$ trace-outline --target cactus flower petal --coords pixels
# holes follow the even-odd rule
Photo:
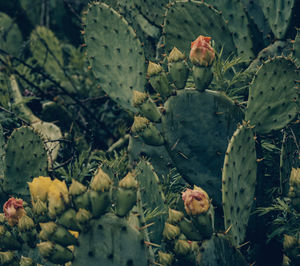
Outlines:
[[[211,65],[215,57],[215,53],[213,48],[211,47],[210,40],[211,42],[211,37],[207,37],[200,35],[196,40],[191,43],[190,59],[193,64],[195,65],[202,66],[206,66],[206,67]]]

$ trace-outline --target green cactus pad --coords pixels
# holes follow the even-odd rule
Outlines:
[[[248,103],[245,115],[245,120],[250,122],[251,125],[255,125],[255,131],[260,134],[268,133],[272,131],[281,129],[294,119],[299,109],[299,101],[298,96],[299,90],[294,82],[299,78],[299,71],[294,63],[289,59],[282,57],[278,57],[268,61],[261,66],[250,86]]]
[[[149,0],[133,0],[134,4],[147,19],[148,20],[153,23],[160,27],[162,25],[163,21],[164,13],[165,15],[166,6],[169,2],[169,0],[155,0],[157,1]]]
[[[46,175],[47,171],[47,153],[45,149],[44,144],[41,138],[34,130],[29,127],[22,127],[14,130],[7,142],[6,153],[6,167],[3,188],[6,193],[9,193],[14,195],[17,194],[24,196],[29,195],[29,190],[26,182],[31,182],[32,178],[40,176]]]
[[[108,266],[112,265],[140,265],[138,266],[148,265],[147,257],[147,253],[141,233],[127,224],[125,220],[110,213],[97,220],[92,220],[92,225],[89,231],[80,234],[78,239],[79,243],[79,247],[75,247],[74,258],[72,265],[76,266],[89,265],[89,266],[104,265]]]
[[[252,42],[251,37],[248,18],[246,12],[244,11],[244,7],[240,0],[206,0],[207,4],[211,4],[215,7],[220,11],[221,11],[224,18],[228,23],[227,25],[229,30],[232,32],[233,40],[236,46],[238,55],[244,59],[248,60],[254,58],[254,54],[252,50],[253,46]]]
[[[282,0],[259,0],[259,3],[261,7],[265,17],[267,20],[270,26],[272,31],[277,39],[283,39],[289,27],[292,16],[292,10],[294,6],[294,0],[288,0],[290,1]]]
[[[66,79],[62,69],[63,65],[63,53],[61,47],[61,45],[59,41],[51,30],[45,27],[41,26],[37,26],[35,30],[31,33],[30,38],[30,49],[33,56],[40,66],[44,67],[45,71],[52,76],[58,79]]]
[[[161,236],[164,228],[164,224],[167,218],[167,207],[164,203],[165,200],[164,195],[160,186],[159,180],[152,166],[149,162],[143,160],[136,166],[137,173],[136,177],[139,183],[142,202],[144,209],[153,210],[157,207],[160,212],[164,212],[164,214],[155,217],[147,221],[147,224],[154,223],[149,229],[149,235],[151,242],[159,244],[161,240]]]
[[[17,24],[14,23],[13,19],[4,13],[0,12],[0,49],[2,49],[5,51],[10,54],[17,55],[22,43],[23,39],[22,40],[22,35],[17,25]]]
[[[223,160],[229,139],[235,130],[238,122],[242,121],[243,115],[239,108],[228,97],[221,93],[214,91],[206,91],[201,93],[194,90],[177,91],[177,96],[171,96],[165,104],[165,114],[162,118],[162,123],[163,131],[168,147],[170,155],[174,162],[176,167],[184,179],[191,184],[197,185],[205,190],[217,205],[221,205],[221,169],[223,164]]]
[[[250,25],[252,31],[257,34],[261,34],[264,40],[258,41],[256,38],[256,42],[253,43],[256,44],[262,41],[266,47],[270,42],[270,39],[271,29],[268,23],[266,23],[266,20],[261,7],[259,4],[259,1],[247,0],[242,0],[243,4],[244,5],[249,19]],[[262,43],[258,44],[262,46]]]
[[[233,247],[228,239],[223,235],[214,235],[212,238],[203,242],[200,248],[200,252],[197,256],[196,261],[197,261],[197,265],[202,266],[244,266],[248,265],[248,264],[240,252],[240,251]]]
[[[252,205],[254,200],[254,196],[256,179],[256,171],[257,167],[255,143],[254,136],[250,127],[246,124],[239,126],[233,135],[230,141],[226,152],[223,169],[222,178],[222,195],[224,215],[225,229],[230,227],[228,234],[231,238],[232,242],[236,246],[240,244],[244,241],[245,236]]]
[[[215,41],[215,47],[219,52],[223,45],[223,55],[227,58],[230,54],[235,53],[235,47],[230,33],[225,22],[220,13],[203,2],[189,1],[176,1],[171,5],[167,11],[164,23],[163,30],[165,38],[165,42],[166,52],[169,53],[174,46],[187,55],[189,54],[191,43],[193,41],[200,35],[209,36]]]
[[[1,72],[0,73],[0,105],[5,108],[9,108],[10,102],[10,97],[9,93],[10,87],[10,82],[8,76]]]
[[[164,146],[152,146],[145,144],[141,137],[133,137],[131,136],[129,140],[128,150],[129,156],[131,163],[138,162],[142,156],[142,158],[144,158],[148,159],[153,166],[156,172],[159,176],[163,175],[166,176],[174,166],[171,159]]]
[[[291,42],[278,40],[276,41],[265,48],[258,53],[257,57],[253,60],[249,66],[246,71],[255,71],[254,74],[257,70],[257,67],[261,65],[270,58],[277,56],[282,56],[280,55],[289,56],[291,53],[291,49],[292,47],[290,43]]]
[[[143,91],[146,81],[146,70],[144,52],[141,44],[133,30],[128,24],[117,12],[110,8],[106,4],[96,3],[90,4],[86,20],[85,41],[87,45],[87,54],[93,71],[101,87],[110,97],[124,108],[128,110],[136,112],[136,108],[132,106],[133,90]]]
[[[296,123],[296,124],[289,127],[285,130],[282,142],[282,144],[280,156],[280,173],[281,187],[283,195],[286,195],[287,190],[288,192],[289,185],[287,184],[289,179],[292,168],[300,168],[300,152],[298,148],[300,145],[300,128],[299,123]]]

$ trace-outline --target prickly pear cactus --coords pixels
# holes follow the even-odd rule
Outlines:
[[[91,265],[135,265],[148,265],[144,241],[140,232],[128,225],[126,221],[112,214],[107,214],[97,220],[94,220],[90,229],[88,232],[80,234],[78,241],[79,241],[79,246],[74,249],[74,260],[72,264],[73,266],[86,264]]]
[[[137,166],[137,179],[139,183],[140,190],[143,207],[147,209],[154,210],[157,208],[160,212],[165,213],[151,219],[147,221],[147,224],[154,223],[148,230],[150,231],[149,236],[151,241],[158,244],[160,243],[165,221],[166,221],[167,217],[167,207],[164,202],[165,200],[164,195],[160,186],[160,182],[152,166],[149,162],[145,161],[141,161]]]
[[[227,23],[228,28],[232,34],[235,45],[237,50],[238,56],[239,56],[246,60],[253,59],[254,57],[253,46],[251,38],[251,34],[249,24],[248,17],[244,9],[244,7],[240,0],[206,0],[205,2],[212,5],[222,12],[222,14]]]
[[[255,142],[251,127],[245,123],[245,124],[238,126],[230,141],[226,152],[222,175],[222,196],[224,215],[225,229],[229,230],[228,234],[231,238],[232,243],[237,246],[243,242],[245,237],[247,227],[252,205],[254,200],[254,196],[256,181],[256,167],[257,169]]]
[[[299,70],[292,60],[284,57],[276,57],[276,58],[269,60],[262,65],[257,72],[254,79],[250,85],[248,105],[245,114],[245,120],[250,122],[251,125],[255,125],[255,131],[260,134],[268,133],[272,131],[281,129],[294,119],[299,111],[299,89],[296,82],[299,77]]]
[[[40,66],[44,68],[48,74],[60,80],[63,79],[64,76],[62,68],[63,66],[63,53],[61,47],[61,45],[59,41],[51,30],[45,27],[41,26],[37,26],[35,30],[31,33],[30,38],[30,49],[33,56]]]
[[[225,236],[220,234],[221,235],[215,235],[210,239],[203,242],[200,248],[200,252],[197,256],[197,265],[202,266],[217,266],[221,265],[228,266],[244,266],[248,265],[239,250],[233,247],[230,242]]]
[[[294,50],[294,55],[295,61],[298,66],[300,65],[300,31],[298,28],[297,33],[296,38],[295,38],[293,50]]]
[[[278,0],[274,1],[270,0],[258,0],[259,4],[262,8],[263,13],[269,24],[272,30],[272,31],[277,39],[283,39],[289,27],[292,16],[291,16],[295,1],[293,0],[288,1],[282,0]]]
[[[114,10],[102,3],[95,2],[89,6],[88,13],[86,18],[85,39],[87,47],[87,54],[92,69],[101,87],[110,97],[124,108],[131,111],[135,111],[132,102],[133,94],[133,90],[142,91],[146,82],[146,73],[144,52],[141,44],[133,30],[123,18]]]
[[[24,196],[29,194],[27,182],[30,182],[33,177],[42,176],[46,174],[47,170],[47,153],[43,141],[39,135],[31,128],[26,126],[22,127],[14,130],[7,142],[6,151],[6,164],[3,188],[6,193],[13,194],[18,194]]]
[[[146,0],[140,1],[142,0],[135,0],[133,1],[137,9],[141,11],[141,12],[149,21],[153,22],[156,26],[161,26],[163,22],[163,18],[166,10],[166,6],[169,2],[169,0],[157,0],[159,1]]]
[[[17,24],[14,23],[13,19],[4,13],[0,12],[0,48],[7,52],[8,53],[15,55],[17,55],[22,43],[22,35],[17,25]]]
[[[171,96],[166,102],[164,107],[166,111],[162,118],[162,128],[168,148],[168,151],[176,166],[183,178],[190,183],[202,187],[211,197],[215,203],[221,204],[221,170],[228,140],[232,135],[236,128],[237,123],[242,120],[243,115],[239,108],[227,97],[223,94],[215,91],[207,91],[200,93],[194,90],[186,90],[182,91],[178,91],[176,96]]]
[[[227,58],[229,54],[235,53],[235,46],[229,30],[221,14],[216,10],[205,3],[197,1],[176,1],[170,5],[167,11],[164,22],[163,30],[165,41],[166,52],[169,53],[174,46],[187,55],[189,54],[191,42],[195,40],[200,35],[211,36],[215,43],[215,47],[220,51],[223,46],[223,55]]]

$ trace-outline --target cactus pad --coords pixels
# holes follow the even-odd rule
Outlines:
[[[135,0],[133,1],[135,5],[148,20],[154,23],[158,26],[160,27],[162,25],[163,21],[164,14],[166,9],[166,6],[169,2],[169,0],[161,0],[157,1],[149,0]]]
[[[197,258],[197,265],[202,266],[217,266],[221,265],[226,266],[244,266],[248,265],[246,261],[240,252],[240,251],[233,247],[230,242],[225,236],[221,235],[214,235],[211,239],[204,241],[200,248],[200,252]]]
[[[90,4],[86,20],[85,41],[87,45],[87,53],[92,69],[102,88],[111,98],[127,110],[136,111],[132,104],[133,90],[142,91],[146,82],[146,72],[144,52],[141,44],[133,30],[128,24],[125,19],[120,16],[117,12],[110,8],[106,4],[96,3]]]
[[[215,47],[219,52],[224,46],[223,53],[226,59],[230,54],[235,53],[235,47],[231,35],[223,18],[220,13],[213,8],[202,2],[190,1],[176,1],[171,5],[167,11],[164,23],[163,30],[165,37],[166,52],[169,53],[174,46],[187,55],[189,54],[191,42],[195,40],[200,35],[210,36],[215,42]]]
[[[34,130],[29,127],[23,127],[14,130],[7,142],[6,153],[6,167],[3,188],[5,192],[12,194],[29,195],[29,191],[28,189],[27,182],[31,182],[32,178],[45,175],[47,172],[47,154],[45,149],[44,144],[41,138]]]
[[[255,132],[262,134],[268,133],[273,130],[277,130],[281,129],[294,119],[299,109],[298,95],[299,91],[295,83],[298,78],[299,80],[299,71],[292,60],[282,57],[278,57],[268,61],[261,66],[254,79],[250,85],[248,106],[245,115],[245,120],[250,122],[251,125],[255,125]]]
[[[221,11],[224,18],[228,23],[227,25],[229,30],[232,32],[233,40],[236,46],[238,55],[244,59],[248,60],[254,58],[254,54],[252,50],[253,46],[252,42],[251,37],[248,18],[246,12],[244,11],[244,7],[240,0],[206,0],[207,4],[211,4]]]
[[[237,123],[241,121],[243,117],[242,113],[238,107],[227,97],[221,93],[213,91],[206,91],[202,93],[194,90],[177,91],[177,96],[171,96],[165,104],[166,113],[162,118],[162,123],[164,136],[169,148],[169,152],[174,162],[176,167],[184,179],[191,184],[199,186],[205,190],[213,200],[215,204],[221,204],[221,169],[223,164],[223,160],[229,139],[232,135],[236,128]]]
[[[4,13],[0,12],[0,48],[9,53],[14,55],[18,55],[18,52],[22,43],[22,35],[17,25],[12,21],[14,20]]]
[[[106,215],[97,220],[92,220],[92,225],[89,231],[85,233],[81,233],[78,239],[79,243],[79,247],[75,247],[74,256],[75,258],[72,265],[76,266],[87,265],[93,266],[94,265],[121,265],[140,265],[138,266],[148,265],[147,258],[147,253],[141,233],[127,224],[125,220],[112,214],[106,214]]]
[[[149,228],[149,236],[151,241],[159,244],[161,240],[161,236],[163,231],[165,222],[167,217],[167,208],[164,202],[164,195],[160,186],[158,177],[154,171],[153,167],[150,163],[145,161],[141,161],[137,166],[138,172],[136,177],[139,183],[142,202],[144,207],[147,209],[154,210],[156,207],[161,212],[165,211],[165,214],[157,216],[146,222],[149,224],[154,222],[154,225]]]
[[[225,230],[231,226],[228,235],[233,239],[231,239],[235,246],[239,245],[244,240],[253,201],[254,201],[254,197],[256,178],[256,172],[257,164],[256,159],[255,140],[251,128],[246,124],[240,125],[233,135],[230,141],[226,152],[223,169],[222,180],[222,195],[224,215],[225,225]]]
[[[277,1],[269,0],[259,0],[259,3],[262,8],[262,10],[272,30],[272,31],[277,39],[283,39],[288,29],[292,16],[292,11],[294,4],[294,0],[285,1],[287,0],[275,0]]]

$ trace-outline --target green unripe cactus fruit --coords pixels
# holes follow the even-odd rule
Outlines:
[[[193,73],[193,77],[195,84],[196,89],[201,92],[205,91],[205,89],[207,89],[212,80],[213,76],[212,68],[211,67],[207,67],[197,66],[194,65],[192,69]]]
[[[177,89],[183,89],[185,86],[188,78],[189,72],[188,66],[185,60],[185,55],[181,52],[175,47],[174,47],[170,53],[167,59],[168,59],[168,68],[170,76],[174,84]]]
[[[90,228],[90,221],[92,217],[92,214],[87,210],[83,209],[79,209],[79,210],[76,214],[76,221],[80,229],[85,232],[86,231]]]
[[[76,218],[76,211],[73,209],[68,209],[67,211],[62,214],[58,220],[59,223],[67,228],[75,231],[80,229],[80,228],[77,223]]]
[[[72,183],[69,188],[69,192],[72,198],[74,204],[77,210],[80,208],[84,208],[87,209],[89,206],[89,194],[87,193],[87,189],[84,185],[77,181],[73,179],[72,178]]]
[[[171,88],[169,86],[169,82],[167,76],[162,67],[158,64],[154,63],[150,61],[148,66],[147,75],[149,76],[149,80],[151,85],[162,97],[166,98],[170,96],[172,92]]]
[[[89,196],[91,204],[91,211],[94,217],[98,217],[103,214],[104,214],[110,202],[110,190],[112,183],[112,182],[109,176],[99,167],[95,175],[92,180],[90,185]]]
[[[164,140],[158,129],[146,118],[137,116],[135,116],[133,126],[132,124],[131,130],[134,136],[141,136],[144,142],[149,145],[156,146],[160,146],[164,144]]]
[[[59,244],[63,246],[76,245],[77,241],[75,237],[66,229],[64,227],[53,222],[49,222],[47,223],[40,223],[40,225],[42,229],[39,234],[39,238],[42,240],[47,241],[49,240]]]
[[[156,105],[146,93],[133,90],[133,103],[135,107],[137,107],[141,114],[153,122],[159,122],[161,118],[161,115]]]
[[[62,246],[58,244],[53,243],[49,241],[45,241],[47,242],[42,242],[38,244],[37,245],[42,256],[51,262],[58,264],[63,264],[73,259],[73,253],[69,249]]]
[[[122,217],[126,215],[132,208],[136,203],[137,195],[137,190],[138,184],[134,177],[133,178],[133,174],[129,172],[121,181],[120,179],[119,185],[117,189],[116,196],[116,213],[117,215]]]
[[[173,240],[177,238],[180,234],[180,228],[178,226],[174,225],[171,224],[166,222],[165,225],[163,233],[163,237],[168,240]]]

